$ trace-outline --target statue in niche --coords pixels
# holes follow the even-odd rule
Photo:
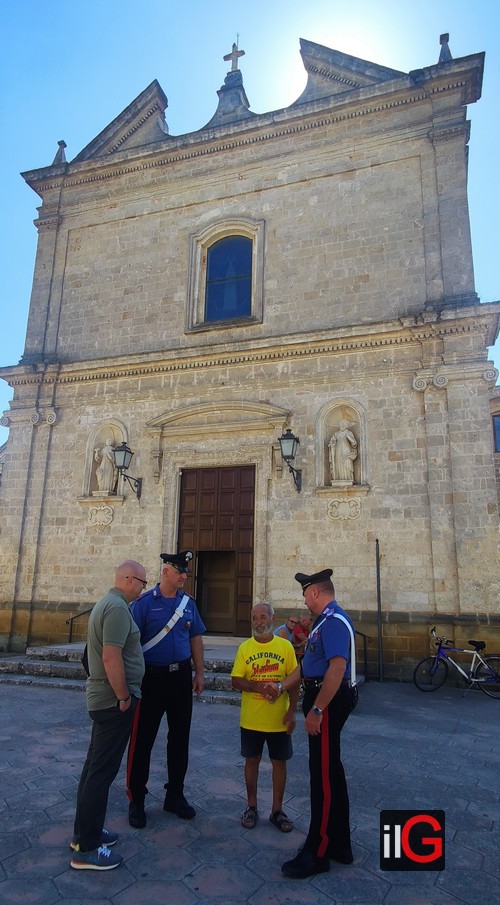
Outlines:
[[[100,463],[96,470],[96,475],[98,487],[100,492],[113,493],[117,479],[117,470],[115,465],[113,441],[112,438],[106,438],[102,449],[96,448],[94,452],[95,461]]]
[[[354,484],[354,461],[357,457],[358,453],[358,444],[356,438],[350,429],[350,422],[342,418],[339,423],[339,429],[331,437],[328,448],[330,469],[332,483],[340,481],[351,484]]]

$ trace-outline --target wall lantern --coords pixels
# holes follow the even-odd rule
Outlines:
[[[294,461],[300,441],[293,433],[289,427],[286,431],[279,439],[282,458],[287,465],[292,475],[297,492],[301,492],[302,482],[302,471],[294,468],[290,463]]]
[[[130,465],[132,458],[134,454],[127,445],[124,440],[120,445],[114,448],[114,455],[115,465],[121,476],[128,482],[138,499],[140,499],[142,490],[142,478],[133,478],[128,475],[126,471]]]

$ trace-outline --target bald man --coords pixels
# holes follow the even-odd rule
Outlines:
[[[118,841],[118,835],[105,829],[104,824],[110,787],[118,772],[130,735],[135,711],[141,695],[141,684],[144,673],[144,660],[140,640],[140,632],[128,608],[147,585],[145,569],[138,562],[127,560],[116,567],[114,587],[96,603],[89,617],[87,645],[89,675],[86,687],[87,707],[92,724],[91,740],[78,787],[71,864],[73,869],[108,870],[118,867],[123,859],[109,848]]]

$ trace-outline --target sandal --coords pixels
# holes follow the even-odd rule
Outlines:
[[[241,826],[247,829],[252,829],[256,826],[258,818],[258,813],[256,808],[252,806],[248,806],[245,810],[241,816]]]
[[[269,817],[269,821],[282,832],[285,833],[291,832],[293,829],[293,822],[288,818],[284,812],[277,810]]]

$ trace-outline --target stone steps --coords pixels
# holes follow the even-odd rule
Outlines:
[[[59,688],[84,690],[86,677],[81,661],[84,647],[83,642],[67,645],[42,646],[27,648],[25,655],[0,653],[0,684],[30,685]],[[232,690],[230,674],[234,659],[235,647],[222,644],[218,645],[209,639],[208,649],[205,654],[204,662],[205,672],[205,690],[194,700],[203,703],[222,703],[240,706],[241,694]],[[358,676],[358,683],[362,685],[363,677]]]
[[[85,690],[86,675],[81,662],[84,644],[77,644],[27,648],[26,654],[0,654],[0,684],[33,685],[48,687]],[[239,693],[232,690],[230,674],[232,667],[233,659],[215,657],[212,652],[205,660],[205,689],[200,697],[196,699],[204,703],[223,703],[239,705],[241,697]]]

